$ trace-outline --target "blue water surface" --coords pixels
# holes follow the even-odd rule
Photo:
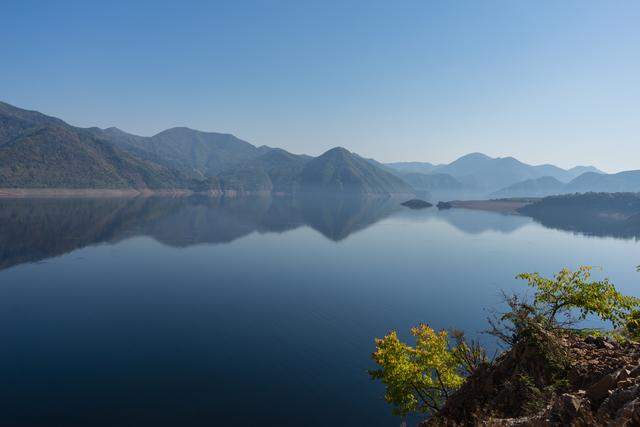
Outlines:
[[[533,271],[550,274],[565,266],[596,265],[625,293],[640,296],[635,266],[640,263],[638,240],[591,235],[546,228],[528,217],[470,210],[408,210],[394,200],[338,200],[146,198],[142,199],[76,199],[2,200],[0,209],[0,426],[246,426],[250,425],[361,426],[395,426],[401,424],[384,401],[382,386],[368,379],[374,339],[395,328],[405,340],[410,327],[424,321],[435,328],[459,328],[474,336],[486,327],[487,308],[499,307],[501,291],[522,290],[525,285],[513,279],[518,272]]]

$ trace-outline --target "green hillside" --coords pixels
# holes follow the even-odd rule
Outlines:
[[[132,188],[142,189],[185,188],[196,185],[176,171],[160,165],[140,160],[103,141],[97,140],[85,132],[76,131],[68,127],[52,125],[26,130],[18,137],[4,144],[0,150],[0,188],[113,188],[117,189]]]
[[[300,191],[307,192],[351,193],[362,194],[385,194],[401,193],[410,194],[415,191],[407,184],[399,178],[341,147],[337,147],[330,150],[308,162],[300,174]]]
[[[281,149],[266,147],[256,147],[229,134],[203,132],[183,127],[169,129],[151,137],[133,135],[113,127],[107,129],[74,127],[56,118],[0,103],[0,188],[135,189],[186,189],[198,191],[215,190],[238,194],[275,192],[287,194],[317,192],[336,194],[375,194],[412,193],[413,189],[405,182],[372,160],[367,160],[342,148],[335,148],[316,158],[293,154]]]

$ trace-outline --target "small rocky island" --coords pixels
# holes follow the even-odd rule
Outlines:
[[[401,203],[402,205],[407,207],[411,209],[423,209],[428,208],[433,206],[432,204],[423,200],[419,199],[412,199],[405,202]]]

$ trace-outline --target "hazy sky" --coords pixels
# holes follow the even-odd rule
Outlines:
[[[80,126],[114,127],[147,136],[169,127],[182,125],[203,130],[230,132],[257,145],[265,144],[316,155],[337,144],[382,161],[418,160],[444,163],[473,150],[496,156],[512,155],[530,163],[552,162],[562,166],[591,163],[608,171],[640,168],[640,1],[417,1],[176,1],[3,1],[0,13],[0,99],[24,108],[39,110]]]

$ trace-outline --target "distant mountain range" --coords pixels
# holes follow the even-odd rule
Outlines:
[[[415,189],[419,191],[456,191],[464,189],[465,185],[451,175],[443,173],[434,173],[428,174],[413,172],[400,174],[400,177],[408,183]]]
[[[579,176],[567,183],[563,183],[552,177],[547,176],[514,184],[499,191],[492,193],[491,197],[503,198],[506,197],[531,197],[535,196],[542,197],[552,195],[593,192],[605,192],[609,193],[622,192],[640,192],[640,170],[628,171],[613,174],[607,174],[591,172],[587,172]]]
[[[385,165],[395,170],[398,175],[410,182],[419,182],[418,174],[424,175],[421,180],[428,183],[430,189],[442,189],[437,184],[433,186],[433,180],[444,184],[448,187],[464,188],[485,193],[490,193],[521,182],[546,177],[551,177],[562,182],[567,182],[586,172],[603,173],[592,166],[580,166],[567,170],[548,164],[535,166],[526,164],[512,157],[492,158],[481,153],[470,153],[448,164],[435,165],[430,163],[409,162],[405,163],[390,163]],[[445,181],[444,176],[448,176]]]
[[[564,189],[567,184],[566,184],[551,176],[544,176],[544,177],[533,179],[529,179],[509,186],[493,193],[489,196],[497,198],[518,197],[542,197],[554,194],[560,194]]]
[[[79,128],[38,112],[25,110],[0,102],[0,189],[132,189],[141,191],[178,190],[217,194],[283,193],[380,194],[422,194],[450,192],[496,197],[537,196],[575,192],[602,191],[640,191],[640,170],[607,175],[590,165],[564,169],[551,165],[528,165],[512,157],[493,158],[480,153],[468,154],[448,164],[413,162],[383,164],[373,159],[367,159],[338,146],[317,157],[293,154],[282,149],[263,146],[257,147],[230,134],[204,132],[184,127],[171,128],[150,137],[133,135],[116,128]]]

